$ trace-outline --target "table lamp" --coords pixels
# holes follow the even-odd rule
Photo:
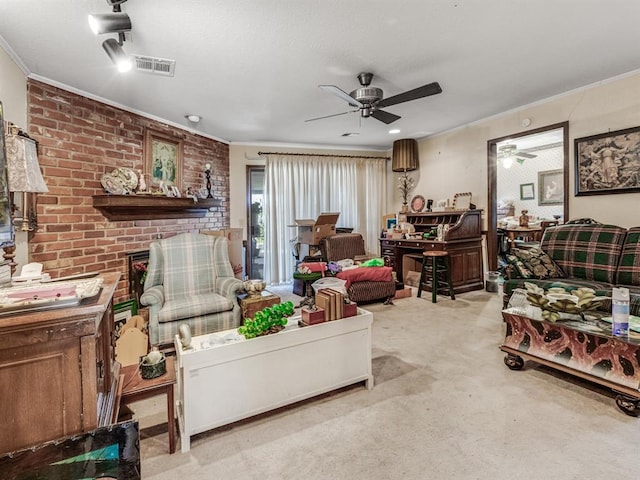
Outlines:
[[[16,224],[20,224],[20,231],[33,231],[37,226],[37,216],[34,206],[28,204],[29,193],[47,193],[48,189],[43,179],[38,161],[36,141],[19,133],[19,129],[14,126],[8,136],[6,145],[9,192],[22,192],[22,218],[16,219]]]
[[[408,195],[414,185],[413,179],[408,176],[407,172],[416,170],[418,167],[418,161],[419,157],[417,140],[413,139],[400,139],[393,142],[392,159],[392,171],[397,172],[403,172],[398,181],[398,187],[403,197],[403,203],[402,212],[408,212]]]

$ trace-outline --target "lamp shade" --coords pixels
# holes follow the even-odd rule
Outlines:
[[[14,135],[7,136],[7,143],[6,147],[9,190],[12,192],[24,192],[47,193],[48,189],[42,176],[38,161],[36,144],[34,140],[22,136]]]
[[[418,167],[419,157],[417,140],[413,139],[402,139],[394,141],[392,155],[392,171],[397,172],[404,172],[416,170]]]

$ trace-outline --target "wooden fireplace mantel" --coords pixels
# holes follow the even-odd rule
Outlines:
[[[197,218],[204,217],[211,207],[220,207],[222,203],[220,199],[198,199],[196,203],[193,198],[187,197],[181,198],[147,195],[93,195],[93,206],[102,212],[105,217],[111,221],[119,221],[153,219],[182,218]]]

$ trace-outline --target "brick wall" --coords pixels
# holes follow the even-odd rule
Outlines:
[[[200,229],[218,229],[229,227],[229,150],[226,144],[160,123],[35,80],[28,80],[28,133],[39,142],[38,154],[40,165],[50,192],[38,195],[38,229],[29,240],[29,261],[43,263],[45,271],[56,277],[88,272],[120,271],[122,275],[116,293],[115,302],[128,299],[128,269],[125,253],[146,248],[152,239]],[[144,136],[147,128],[179,138],[183,141],[182,191],[189,187],[198,189],[204,186],[204,164],[210,163],[213,196],[222,200],[222,205],[207,213],[206,217],[193,219],[142,220],[110,222],[92,204],[92,196],[105,193],[100,182],[102,175],[118,167],[127,167],[144,171]]]

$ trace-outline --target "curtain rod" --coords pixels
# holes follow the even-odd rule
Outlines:
[[[390,160],[390,157],[369,156],[353,155],[341,155],[323,154],[301,153],[279,152],[263,152],[259,151],[257,155],[281,155],[304,156],[318,156],[323,157],[346,158],[353,158],[376,159],[381,159]]]

